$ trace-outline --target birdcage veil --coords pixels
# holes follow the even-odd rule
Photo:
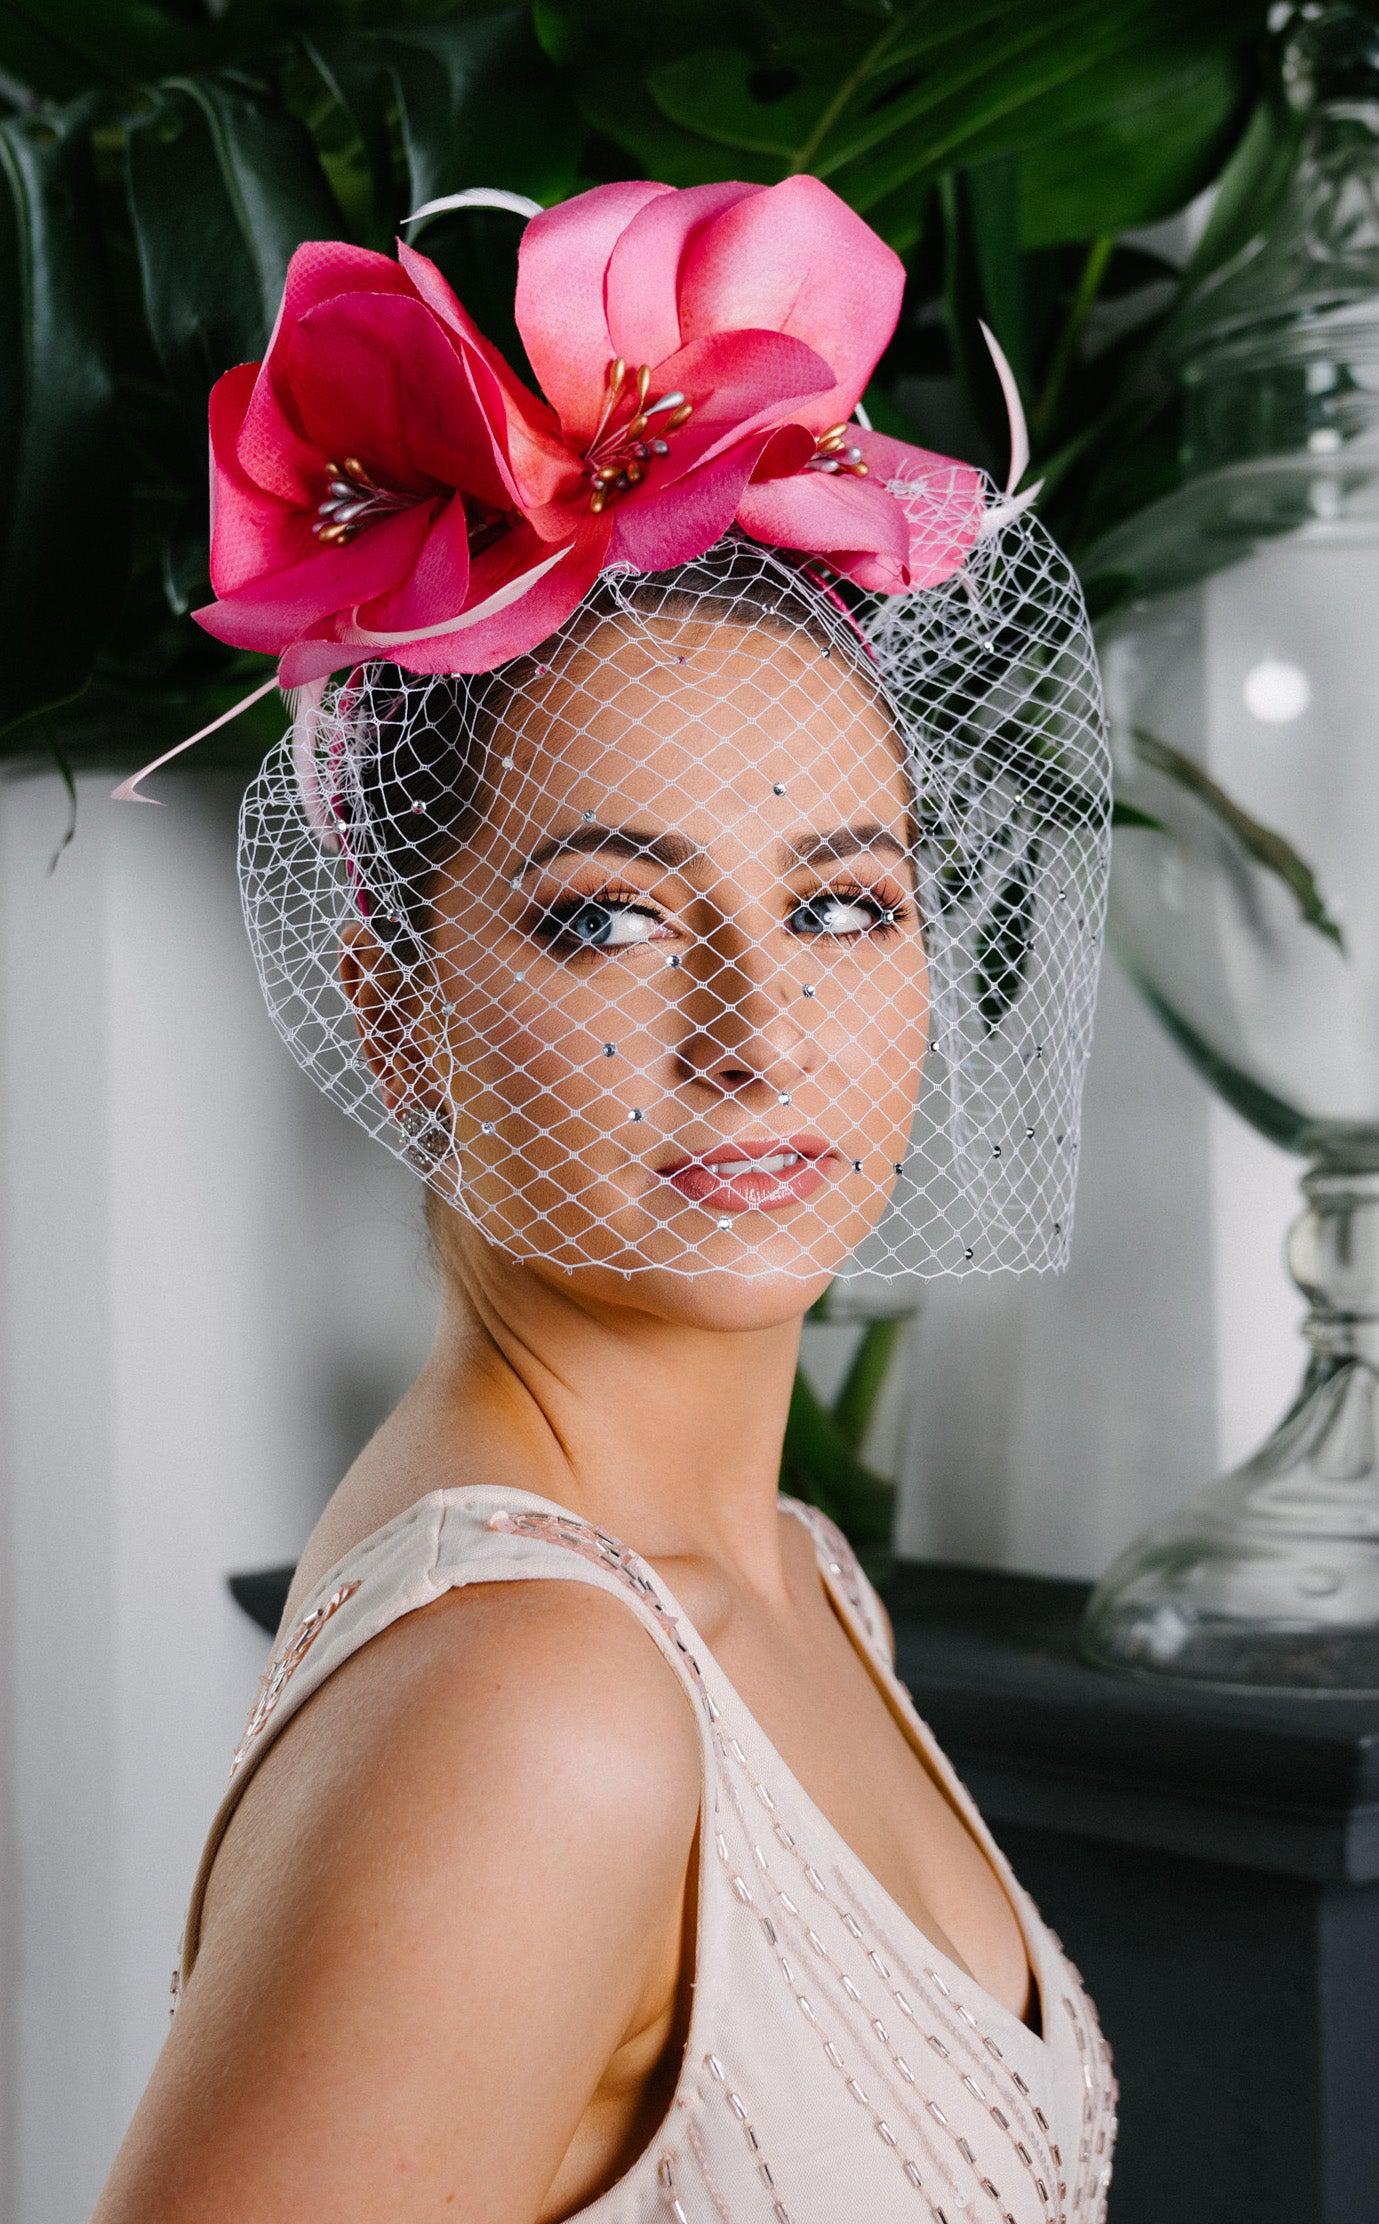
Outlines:
[[[239,857],[245,917],[267,1006],[294,1056],[328,1095],[502,1249],[559,1266],[872,1278],[1061,1267],[1070,1247],[1080,1097],[1103,927],[1109,777],[1094,657],[1075,575],[1028,511],[977,543],[962,574],[912,595],[838,597],[807,565],[732,534],[695,561],[649,575],[613,568],[565,625],[538,648],[487,674],[418,676],[383,661],[362,664],[304,711],[244,795]],[[548,835],[629,818],[755,857],[800,825],[831,829],[841,804],[902,831],[886,884],[908,883],[913,917],[896,944],[877,945],[878,883],[858,894],[851,859],[833,861],[775,917],[753,901],[750,945],[726,954],[715,933],[717,906],[730,937],[742,890],[710,869],[674,906],[676,933],[653,932],[660,859],[636,858],[618,908],[589,901],[592,882],[563,896],[587,931],[554,948],[555,906],[524,912],[524,867]],[[832,1172],[804,1197],[758,1174],[748,1204],[701,1179],[699,1197],[649,1170],[749,1133],[786,1140],[799,1129],[829,1142]],[[373,1037],[392,1054],[385,1087],[365,1053],[359,1011],[341,981],[342,930],[363,919]],[[718,689],[749,697],[730,741],[705,726],[705,701]],[[860,717],[887,740],[838,769]],[[885,1103],[892,1123],[861,1138],[860,1108]],[[642,899],[637,936],[613,941],[632,897]],[[736,1089],[720,1061],[735,1043],[743,1061]],[[480,832],[481,873],[456,865]],[[831,874],[855,891],[826,906]]]
[[[245,792],[238,873],[252,951],[273,1023],[311,1078],[494,1246],[556,1267],[847,1280],[1060,1268],[1069,1257],[1080,1104],[1105,914],[1110,771],[1095,658],[1078,580],[1019,490],[1030,455],[1016,385],[993,334],[982,327],[1011,415],[1008,481],[872,429],[860,400],[899,317],[905,270],[892,249],[818,179],[795,174],[777,184],[612,182],[549,208],[477,187],[416,212],[480,201],[522,215],[514,317],[537,387],[528,386],[479,331],[435,264],[403,240],[394,258],[332,240],[296,249],[265,359],[225,371],[210,394],[212,602],[193,614],[219,640],[276,656],[280,685],[292,722]],[[119,801],[182,747],[117,786]]]

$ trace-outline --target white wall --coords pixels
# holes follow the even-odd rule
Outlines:
[[[294,1558],[329,1490],[425,1353],[432,1315],[415,1180],[313,1090],[275,1035],[260,1000],[233,884],[235,781],[161,773],[153,785],[167,808],[110,805],[108,777],[81,780],[78,833],[50,877],[46,863],[67,819],[61,783],[47,772],[0,782],[0,1104],[0,1720],[5,1727],[0,2125],[10,2127],[0,2204],[5,2224],[83,2224],[166,2031],[168,1975],[204,1827],[218,1798],[265,1648],[226,1594],[225,1572]],[[1108,962],[1102,978],[1071,1269],[1065,1277],[927,1284],[901,1549],[1090,1576],[1145,1522],[1265,1430],[1291,1394],[1299,1357],[1290,1328],[1300,1308],[1278,1264],[1294,1170],[1216,1109]]]
[[[239,914],[233,867],[236,782],[162,774],[155,785],[167,808],[111,805],[110,778],[80,780],[77,834],[50,878],[46,863],[66,821],[66,797],[55,775],[0,782],[0,1469],[4,1484],[0,1559],[6,1844],[3,2099],[10,2129],[0,2208],[10,2224],[77,2224],[88,2216],[167,2026],[167,1985],[196,1858],[239,1734],[265,1646],[225,1591],[225,1572],[295,1558],[331,1486],[425,1355],[432,1320],[414,1185],[405,1171],[319,1098],[276,1038],[262,1004]]]
[[[1284,1233],[1301,1205],[1298,1163],[1264,1142],[1207,1092],[1109,956],[1103,963],[1087,1087],[1071,1260],[1065,1274],[929,1281],[913,1342],[915,1379],[897,1541],[903,1553],[1092,1578],[1140,1531],[1253,1448],[1289,1404],[1303,1368],[1302,1300],[1283,1268]]]

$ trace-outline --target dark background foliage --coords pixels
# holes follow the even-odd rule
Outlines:
[[[910,275],[901,322],[866,400],[878,425],[1006,472],[1004,411],[976,321],[987,317],[1012,362],[1029,410],[1043,515],[1075,556],[1098,524],[1172,478],[1177,437],[1165,364],[1174,324],[1194,286],[1255,227],[1287,160],[1290,133],[1261,0],[947,0],[687,0],[670,10],[624,0],[537,0],[532,7],[268,0],[10,0],[0,21],[0,613],[8,646],[0,748],[123,769],[158,752],[262,678],[263,660],[222,649],[186,617],[211,592],[206,569],[205,397],[222,369],[263,354],[289,253],[302,238],[333,235],[388,250],[400,219],[428,198],[481,182],[552,202],[597,181],[638,172],[676,184],[813,171],[851,202],[905,257]],[[447,215],[413,230],[486,329],[522,364],[510,310],[518,221],[489,211]],[[1214,221],[1185,273],[1121,237],[1176,210],[1222,175]],[[200,747],[195,762],[253,761],[276,714],[264,708]]]

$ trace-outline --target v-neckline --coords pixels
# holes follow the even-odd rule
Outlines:
[[[967,1968],[943,1950],[892,1895],[807,1791],[752,1716],[759,1737],[800,1801],[863,1879],[888,1916],[979,2000],[989,2015],[997,2015],[1045,2058],[1053,2052],[1049,2024],[1050,1989],[1042,1944],[1027,1920],[1016,1877],[975,1802],[957,1774],[929,1724],[919,1714],[898,1676],[884,1669],[842,1584],[834,1579],[822,1541],[803,1504],[782,1492],[778,1499],[809,1532],[823,1593],[922,1767],[947,1798],[987,1861],[1007,1900],[1023,1946],[1039,2011],[1038,2032],[986,1989]],[[745,1712],[745,1703],[719,1668],[718,1672]]]
[[[946,1983],[950,1979],[1032,2051],[1032,2058],[1042,2063],[1053,2059],[1054,2045],[1048,2026],[1052,1994],[1044,1955],[1020,1905],[1018,1883],[973,1800],[957,1776],[930,1727],[909,1702],[908,1711],[897,1702],[896,1692],[909,1699],[897,1677],[894,1692],[888,1689],[860,1621],[841,1587],[833,1582],[819,1537],[801,1504],[782,1492],[777,1499],[809,1531],[823,1596],[831,1604],[920,1763],[943,1790],[986,1856],[1007,1898],[1024,1946],[1040,2010],[1040,2030],[1036,2032],[930,1938],[879,1880],[802,1784],[722,1667],[704,1635],[659,1571],[621,1538],[603,1532],[645,1570],[658,1589],[667,1610],[690,1633],[732,1703],[748,1721],[773,1766],[809,1818],[861,1880],[885,1917],[918,1948],[938,1961]],[[481,1486],[477,1489],[505,1491],[591,1531],[596,1527],[585,1515],[521,1486]]]
[[[1028,2047],[1037,2061],[1048,2062],[1055,2054],[1049,2019],[1052,1990],[1042,1943],[1027,1921],[1014,1874],[976,1804],[898,1677],[882,1668],[860,1616],[832,1575],[821,1539],[803,1503],[781,1492],[777,1499],[809,1533],[821,1589],[922,1767],[938,1783],[982,1850],[1006,1896],[1024,1946],[1040,2009],[1040,2030],[1036,2032],[948,1954],[912,1919],[816,1802],[769,1738],[676,1594],[654,1566],[620,1538],[610,1538],[646,1571],[671,1615],[690,1632],[724,1692],[748,1722],[771,1763],[805,1813],[859,1878],[886,1918],[918,1948],[933,1957],[952,1980]],[[440,1485],[349,1548],[326,1569],[302,1603],[307,1606],[352,1560],[362,1546],[374,1542],[383,1532],[414,1518],[426,1503],[476,1492],[500,1499],[510,1495],[591,1531],[597,1526],[571,1508],[521,1485]]]

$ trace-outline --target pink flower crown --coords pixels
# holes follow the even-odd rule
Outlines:
[[[416,217],[467,204],[505,205],[529,216],[519,249],[515,320],[543,393],[532,393],[477,328],[435,264],[400,240],[397,260],[343,242],[308,242],[294,252],[265,359],[226,371],[210,393],[212,601],[193,615],[218,640],[277,657],[277,672],[225,718],[277,685],[316,701],[329,674],[377,656],[420,674],[485,672],[545,641],[572,613],[605,567],[657,571],[702,555],[731,529],[810,557],[860,588],[889,595],[932,586],[960,571],[972,546],[1038,493],[1011,498],[1029,456],[1018,400],[1006,360],[983,325],[1012,417],[1012,457],[1005,502],[988,507],[979,470],[851,421],[899,315],[905,270],[898,256],[819,179],[799,174],[773,186],[721,182],[682,189],[642,181],[600,185],[550,209],[482,188],[427,205]],[[143,801],[136,782],[222,723],[220,718],[117,786],[115,799]]]

